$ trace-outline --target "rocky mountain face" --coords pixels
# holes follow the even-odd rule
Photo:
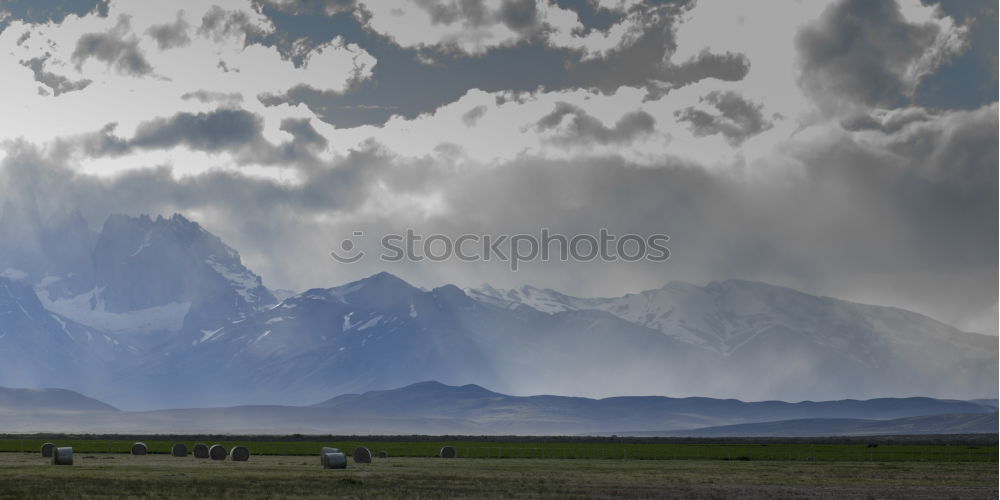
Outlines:
[[[630,394],[805,400],[918,395],[969,399],[997,394],[997,338],[963,332],[910,311],[851,303],[761,283],[732,280],[702,286],[673,282],[660,289],[614,298],[583,298],[535,288],[462,290],[450,285],[425,291],[385,272],[342,286],[276,296],[241,261],[238,253],[194,222],[177,215],[170,218],[111,216],[95,234],[79,213],[58,213],[45,220],[24,207],[7,209],[0,219],[0,233],[22,238],[1,240],[0,323],[0,385],[37,387],[41,384],[83,390],[119,406],[150,407],[260,403],[306,404],[335,394],[392,388],[429,378],[456,385],[474,383],[511,394],[557,393],[599,397]]]
[[[139,354],[137,349],[112,335],[82,325],[45,309],[30,286],[24,283],[0,277],[0,378],[6,386],[37,387],[54,386],[93,389],[112,383],[112,371],[114,367],[131,365]]]

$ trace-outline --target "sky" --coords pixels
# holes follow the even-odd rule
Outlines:
[[[413,0],[385,2],[342,0],[0,1],[0,199],[33,199],[45,213],[79,208],[96,231],[111,213],[185,215],[223,238],[270,287],[297,290],[333,286],[384,270],[420,286],[540,286],[582,296],[614,296],[660,287],[674,279],[700,284],[734,278],[764,281],[815,294],[915,310],[968,331],[997,335],[998,231],[997,11],[995,2],[970,0],[864,0],[763,2],[594,0]],[[670,259],[665,262],[531,262],[514,273],[502,262],[384,262],[374,257],[344,265],[328,257],[347,238],[374,256],[384,234],[538,234],[541,228],[564,234],[669,234]]]

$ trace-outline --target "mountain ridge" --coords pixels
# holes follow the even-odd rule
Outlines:
[[[942,433],[950,429],[964,433],[980,430],[984,422],[996,419],[996,409],[964,401],[937,400],[932,398],[884,399],[852,402],[822,401],[809,404],[778,401],[758,402],[653,396],[595,399],[553,395],[515,396],[498,393],[474,384],[452,386],[430,380],[394,389],[340,395],[309,406],[255,405],[209,408],[184,408],[143,411],[120,411],[75,393],[74,400],[88,400],[100,406],[83,408],[77,406],[20,403],[17,408],[5,403],[4,395],[14,390],[0,388],[0,409],[12,430],[27,431],[72,432],[197,432],[418,434],[449,433],[504,435],[606,435],[696,435],[700,432],[734,435],[733,429],[762,429],[770,429],[771,436],[784,429],[787,435],[832,435],[869,434],[879,429],[905,429],[899,420],[917,424],[915,433]],[[99,412],[100,418],[80,418],[81,412]]]

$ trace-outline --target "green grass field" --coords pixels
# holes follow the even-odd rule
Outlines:
[[[983,462],[908,462],[665,460],[464,459],[412,458],[375,459],[372,464],[350,464],[347,470],[323,470],[315,456],[253,456],[249,462],[213,461],[157,455],[140,456],[76,452],[73,466],[51,466],[36,453],[0,453],[0,498],[21,499],[44,498],[224,498],[245,499],[282,498],[776,498],[997,498],[997,463]]]
[[[147,445],[151,453],[169,454],[173,442],[183,442],[191,449],[195,443],[220,444],[228,448],[243,444],[256,456],[314,456],[322,446],[332,446],[351,451],[357,446],[366,446],[374,452],[385,451],[392,457],[435,457],[442,446],[455,446],[461,458],[527,459],[618,459],[641,460],[710,460],[799,461],[811,458],[816,461],[928,462],[998,462],[998,446],[881,444],[872,448],[865,444],[811,444],[805,443],[783,444],[683,444],[669,443],[639,444],[580,442],[535,442],[451,441],[416,441],[410,442],[388,441],[263,441],[202,438],[198,440],[173,440],[152,438],[130,439],[0,439],[0,452],[35,452],[46,442],[73,447],[76,453],[127,453],[133,443],[140,440]]]

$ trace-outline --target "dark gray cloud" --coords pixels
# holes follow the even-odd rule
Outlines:
[[[183,17],[183,12],[178,12],[177,17],[174,23],[154,25],[149,28],[146,33],[156,41],[160,50],[164,50],[188,45],[191,40],[188,34],[189,25]]]
[[[764,117],[761,104],[756,104],[745,99],[736,92],[728,91],[712,91],[699,100],[714,107],[719,112],[715,115],[690,106],[674,113],[679,121],[686,121],[690,123],[692,132],[696,135],[701,136],[720,134],[724,136],[731,144],[738,145],[748,138],[771,128],[774,124]]]
[[[65,93],[82,90],[92,83],[90,79],[72,80],[66,77],[45,70],[45,64],[50,57],[49,53],[44,56],[33,58],[20,63],[32,70],[36,81],[49,88],[54,96],[58,96]]]
[[[233,154],[238,164],[293,165],[301,169],[311,168],[319,163],[315,153],[327,147],[327,140],[316,131],[308,119],[284,119],[279,128],[293,136],[293,140],[274,145],[262,136],[263,121],[259,116],[241,109],[223,107],[212,111],[195,113],[181,112],[167,118],[159,118],[140,123],[132,137],[122,137],[115,134],[117,125],[112,123],[105,126],[99,132],[83,136],[80,140],[85,154],[92,157],[119,156],[138,150],[159,150],[183,146],[194,150],[215,153],[226,151]]]
[[[929,50],[940,30],[936,24],[910,24],[903,16],[895,0],[841,0],[826,9],[818,21],[802,30],[796,37],[802,68],[800,85],[819,102],[827,106],[837,105],[837,100],[884,107],[895,107],[908,103],[917,82],[912,80],[917,75],[908,75],[909,67]]]
[[[514,31],[523,32],[529,31],[537,27],[539,23],[537,5],[535,0],[503,0],[499,13],[501,21],[510,29]]]
[[[114,67],[119,73],[138,76],[150,74],[153,69],[138,46],[139,40],[133,35],[129,35],[130,28],[128,18],[123,16],[119,18],[117,25],[106,33],[89,33],[81,36],[71,57],[72,61],[79,67],[88,59],[93,58],[105,63],[110,67]]]
[[[182,99],[187,100],[194,99],[204,103],[215,102],[226,104],[236,104],[243,101],[243,96],[239,93],[228,93],[213,91],[200,90],[184,93],[181,97]]]
[[[567,117],[571,117],[565,127],[555,136],[549,139],[551,142],[562,145],[595,144],[605,145],[612,144],[629,144],[639,137],[651,133],[655,130],[655,118],[646,112],[641,110],[625,114],[613,127],[606,126],[598,119],[587,113],[581,108],[565,102],[559,102],[553,111],[539,120],[536,125],[538,131],[543,132],[559,128]]]
[[[197,149],[211,152],[231,149],[255,140],[260,136],[262,128],[262,119],[249,112],[237,109],[221,109],[208,113],[179,113],[169,118],[158,118],[140,124],[130,142],[133,146],[143,148],[167,148],[179,145],[184,145]]]
[[[197,35],[208,37],[217,42],[234,35],[248,37],[260,35],[260,30],[254,26],[246,12],[226,10],[214,4],[203,17],[197,31]]]
[[[60,23],[69,15],[83,16],[92,13],[96,13],[101,16],[107,16],[109,0],[5,0],[0,3],[0,32],[2,32],[11,21],[18,20],[28,23],[37,24],[51,22]]]
[[[741,54],[703,52],[677,65],[668,61],[676,50],[675,25],[691,5],[678,3],[634,6],[628,14],[640,27],[626,45],[608,51],[600,57],[587,57],[583,50],[553,47],[537,36],[530,36],[513,45],[492,48],[479,55],[466,54],[446,46],[403,48],[387,37],[374,32],[366,23],[364,14],[344,13],[332,16],[311,16],[306,24],[300,16],[271,5],[262,5],[262,13],[270,18],[280,34],[261,37],[255,41],[273,45],[293,59],[304,47],[316,47],[339,35],[348,43],[356,43],[377,59],[371,78],[353,83],[345,92],[322,91],[305,85],[295,87],[282,94],[258,96],[265,105],[305,104],[323,120],[339,127],[352,127],[369,124],[381,125],[394,115],[412,118],[458,99],[469,90],[524,92],[582,89],[611,94],[621,86],[644,87],[653,99],[675,89],[708,78],[731,81],[742,79],[749,70],[750,61]]]
[[[125,154],[134,149],[166,149],[182,145],[198,150],[210,152],[235,151],[262,140],[262,120],[252,113],[239,109],[221,108],[207,113],[178,113],[168,118],[157,118],[140,124],[132,138],[126,139],[114,135],[115,124],[109,124],[100,133],[90,136],[86,143],[87,153],[93,156],[114,155]]]
[[[281,123],[279,129],[292,135],[297,143],[308,145],[316,145],[325,148],[328,143],[327,139],[316,131],[309,119],[285,118]]]
[[[482,118],[487,113],[488,109],[485,105],[479,105],[472,108],[463,114],[461,118],[464,125],[471,127],[475,125],[481,117]]]

